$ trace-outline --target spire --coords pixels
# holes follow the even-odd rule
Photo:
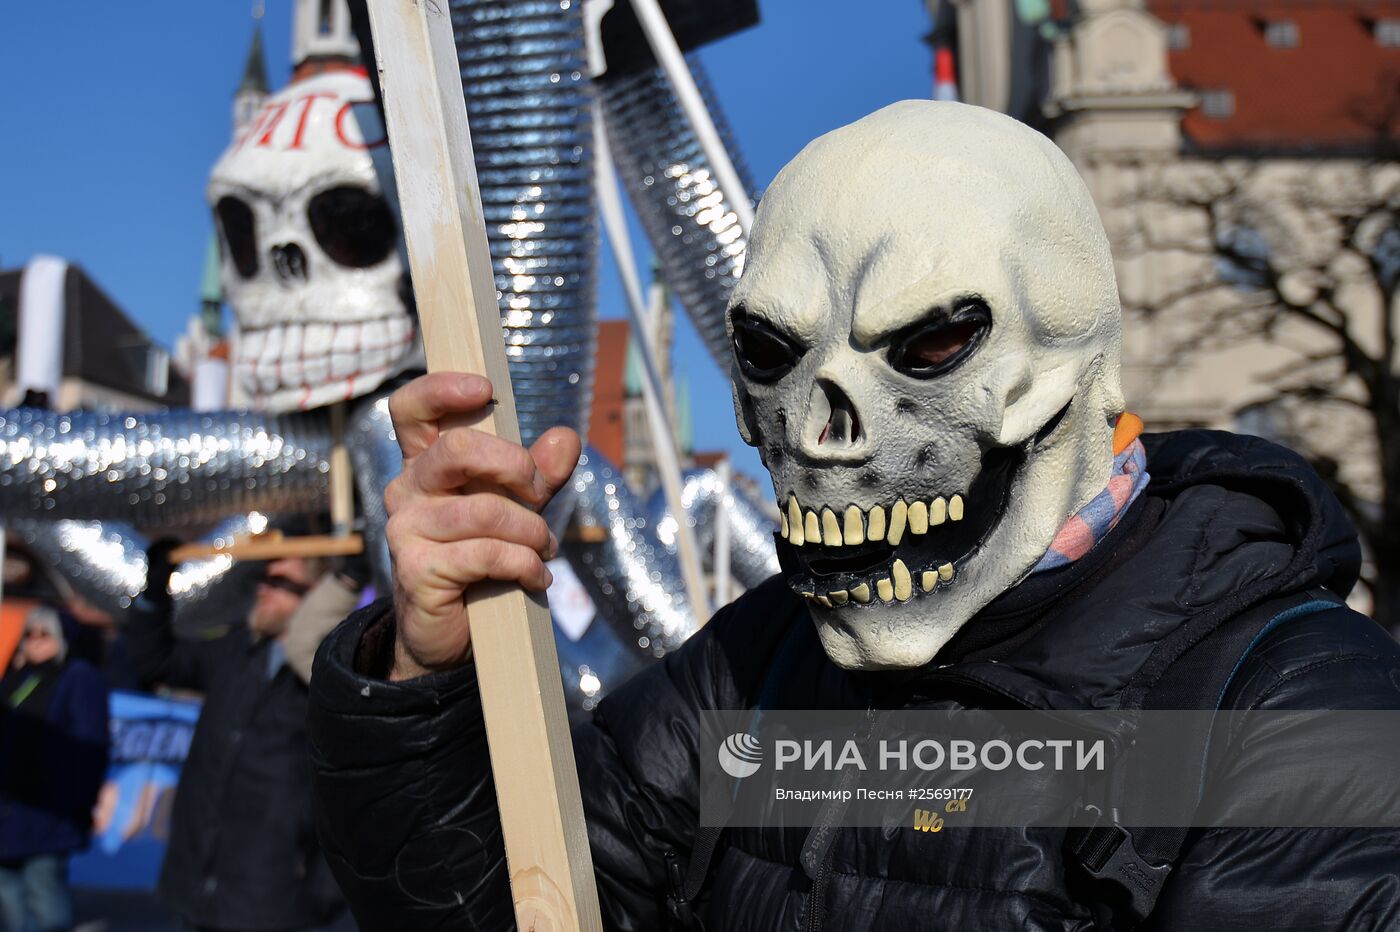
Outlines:
[[[263,43],[261,15],[254,14],[256,18],[254,31],[245,66],[243,77],[238,89],[238,93],[253,92],[264,96],[268,94],[269,89]]]
[[[233,97],[233,139],[240,138],[253,121],[269,95],[269,91],[262,33],[262,5],[259,1],[254,8],[255,26],[241,82]]]

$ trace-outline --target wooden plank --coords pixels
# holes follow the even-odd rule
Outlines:
[[[280,535],[259,535],[236,538],[231,544],[217,545],[196,542],[182,545],[172,550],[171,559],[176,564],[193,560],[201,560],[223,555],[231,556],[236,560],[274,560],[284,558],[313,558],[356,555],[364,551],[363,539],[360,534],[284,537]]]
[[[348,450],[345,443],[346,415],[346,404],[342,402],[332,405],[331,412],[332,446],[329,460],[330,510],[333,533],[339,536],[350,535],[354,519],[353,471]]]
[[[369,13],[404,229],[429,370],[481,373],[492,381],[497,402],[473,425],[515,442],[519,435],[450,16],[443,0],[369,0]],[[543,596],[530,596],[515,586],[480,585],[466,593],[476,665],[518,925],[521,930],[600,930],[601,922],[549,611]]]

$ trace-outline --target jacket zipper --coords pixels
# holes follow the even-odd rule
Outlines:
[[[831,871],[831,863],[834,853],[834,843],[828,845],[819,868],[814,879],[810,896],[805,932],[820,932],[824,925],[826,889]]]
[[[834,857],[835,837],[845,806],[829,803],[823,809],[818,824],[814,825],[808,835],[809,846],[814,835],[830,833],[817,843],[822,845],[821,859],[812,874],[812,883],[805,926],[806,932],[819,932],[824,925],[826,892],[831,872],[831,864]],[[862,742],[870,740],[880,714],[874,707],[866,709],[864,726],[854,738]],[[856,779],[854,772],[842,779],[848,781]]]

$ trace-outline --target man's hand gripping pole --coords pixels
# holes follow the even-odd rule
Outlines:
[[[368,6],[404,230],[429,370],[485,374],[495,388],[497,404],[485,409],[475,428],[518,443],[519,434],[451,21],[445,0],[369,0]],[[468,591],[472,639],[518,927],[539,932],[591,932],[602,929],[549,612],[543,596],[531,597],[517,586],[482,584]]]

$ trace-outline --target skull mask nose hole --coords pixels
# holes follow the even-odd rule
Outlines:
[[[816,429],[815,443],[818,447],[829,448],[854,446],[863,440],[862,427],[855,406],[844,391],[834,384],[824,379],[819,379],[814,386],[810,424]]]
[[[271,251],[273,266],[280,281],[284,284],[304,283],[308,278],[308,266],[305,253],[300,246],[293,243],[274,246]]]

